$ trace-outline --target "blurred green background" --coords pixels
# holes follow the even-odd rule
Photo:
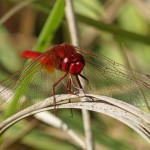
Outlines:
[[[131,0],[126,1],[122,0],[115,0],[117,1],[109,0],[104,1],[102,0],[94,0],[90,1],[82,0],[74,0],[73,2],[76,20],[77,21],[81,46],[94,51],[98,51],[108,57],[122,64],[127,64],[125,57],[124,59],[123,48],[126,52],[130,63],[133,68],[145,74],[150,74],[150,27],[149,28],[150,20],[150,13],[148,13],[150,6],[149,1]],[[2,18],[5,18],[7,13],[14,7],[18,6],[23,1],[19,0],[0,0],[0,15],[1,19],[0,32],[0,80],[4,79],[23,66],[25,60],[20,57],[21,52],[28,49],[33,49],[39,39],[38,38],[48,16],[53,8],[56,1],[52,0],[36,0],[31,3],[29,3],[11,16],[7,21],[3,22]],[[72,141],[66,133],[52,127],[48,126],[41,122],[37,122],[31,117],[26,120],[20,121],[4,133],[2,140],[8,148],[7,149],[15,150],[19,149],[38,150],[53,150],[62,149],[68,150],[81,149],[76,143]],[[149,145],[143,138],[128,127],[123,124],[122,123],[101,114],[91,113],[94,141],[97,150],[141,150],[149,150]],[[65,12],[55,12],[54,19],[49,28],[55,28],[58,17],[61,19],[57,26],[56,31],[50,35],[49,46],[62,43],[66,41],[70,42],[70,35],[66,21],[65,14],[63,18],[60,14]],[[75,110],[73,111],[74,117],[71,119],[69,110],[59,110],[56,115],[63,120],[80,135],[84,136],[81,112]],[[19,140],[10,143],[30,123],[32,119],[35,126],[31,127],[27,133],[22,135]]]

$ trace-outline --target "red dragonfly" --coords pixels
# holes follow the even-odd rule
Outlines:
[[[88,90],[89,93],[97,93],[99,94],[113,97],[129,103],[136,106],[147,106],[149,109],[150,99],[150,78],[137,72],[114,61],[100,54],[91,53],[90,51],[82,49],[81,47],[77,47],[67,43],[62,43],[64,44],[54,46],[49,50],[43,53],[31,51],[23,51],[22,56],[26,58],[31,59],[22,69],[18,71],[13,75],[0,83],[4,88],[0,89],[0,111],[5,110],[12,100],[7,99],[12,96],[16,90],[19,94],[16,96],[24,95],[27,97],[27,101],[24,102],[21,97],[19,102],[15,102],[17,109],[12,113],[14,113],[52,95],[63,93],[75,93],[82,92],[86,94],[86,90],[83,86],[81,79],[85,80],[90,87]],[[56,105],[55,97],[54,99],[54,104]],[[23,88],[19,88],[23,85]]]

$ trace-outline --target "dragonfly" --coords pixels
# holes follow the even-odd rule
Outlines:
[[[23,68],[22,68],[11,76],[0,82],[0,111],[2,115],[0,117],[0,121],[7,117],[3,112],[11,103],[15,103],[11,109],[14,109],[13,114],[21,110],[26,108],[31,105],[51,96],[54,96],[54,105],[56,105],[55,95],[63,93],[77,94],[83,92],[86,97],[86,93],[98,94],[112,97],[117,99],[139,107],[141,106],[145,106],[150,110],[150,80],[149,76],[143,75],[132,69],[116,62],[99,53],[94,53],[90,51],[80,47],[72,45],[68,43],[64,43],[62,44],[56,45],[51,48],[47,51],[43,53],[30,50],[25,51],[20,55],[23,57],[31,60],[25,64]],[[13,97],[18,97],[17,100]],[[87,86],[83,83],[87,83]]]

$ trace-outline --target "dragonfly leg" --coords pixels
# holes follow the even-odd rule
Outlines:
[[[89,88],[91,89],[91,87],[89,85],[89,81],[84,75],[80,74],[78,75],[83,78],[86,82]]]
[[[72,80],[71,75],[70,75],[68,80],[67,83],[67,92],[68,94],[72,94],[71,88]],[[70,107],[71,115],[70,117],[73,117],[73,112],[71,108]],[[70,104],[70,100],[69,98],[69,102]]]
[[[54,105],[54,111],[56,108],[56,104],[55,91],[56,86],[69,74],[67,73],[64,75],[58,80],[53,84],[53,89],[52,87],[54,99],[53,103]]]
[[[87,85],[89,85],[89,81],[84,75],[80,74],[78,75],[83,78],[87,83]]]
[[[78,76],[76,76],[76,79],[80,89],[82,89],[83,92],[85,96],[86,97],[90,98],[93,102],[94,101],[93,97],[89,96],[87,96],[85,91],[82,86],[80,80]],[[84,76],[80,74],[80,76],[88,82],[89,82],[87,78]]]
[[[84,95],[86,96],[86,93],[82,85],[78,76],[77,74],[76,79],[80,90],[81,89],[82,90]]]
[[[67,93],[69,94],[73,93],[71,91],[71,86],[72,82],[71,77],[70,75],[69,78],[67,82]]]

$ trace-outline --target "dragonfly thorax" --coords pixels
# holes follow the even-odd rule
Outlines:
[[[76,53],[76,52],[75,48],[71,45],[67,43],[63,43],[65,44],[58,45],[53,48],[55,52],[55,53],[59,59],[63,59],[75,53]]]

